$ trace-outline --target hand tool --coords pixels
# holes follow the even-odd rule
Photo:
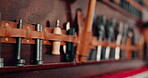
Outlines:
[[[121,43],[122,45],[126,45],[127,38],[128,32],[128,24],[124,24],[123,29],[123,33]],[[120,55],[121,55],[121,59],[126,59],[127,55],[127,52],[125,50],[121,50]]]
[[[106,23],[106,17],[105,16],[101,16],[97,21],[98,35],[98,39],[99,41],[103,41],[105,38],[105,28],[104,27]],[[101,56],[101,55],[105,54],[101,52],[103,52],[102,48],[104,48],[100,45],[98,45],[97,49],[96,60],[99,61],[100,61],[102,57]]]
[[[42,48],[43,48],[42,44],[42,40],[41,39],[37,39],[36,42],[36,58],[35,62],[38,66],[39,65],[43,64],[42,55]],[[37,23],[36,30],[38,31],[42,31],[42,25],[38,24]]]
[[[70,23],[69,21],[66,25],[66,31],[69,32],[68,31],[70,28]],[[64,45],[63,48],[65,55],[66,53],[66,45]],[[67,33],[66,33],[66,34],[67,34]]]
[[[5,59],[1,58],[2,54],[2,50],[1,46],[2,48],[1,43],[1,37],[0,39],[0,68],[4,67],[4,60]],[[0,13],[0,28],[1,26],[1,11]]]
[[[17,46],[16,59],[16,66],[24,66],[25,60],[21,58],[22,44],[22,38],[20,37],[16,39],[16,44],[17,44],[16,48]],[[21,29],[23,28],[23,24],[22,19],[20,19],[18,25],[19,26],[16,28]]]
[[[118,34],[116,39],[116,43],[117,47],[115,49],[115,59],[118,60],[120,59],[120,49],[121,51],[120,47],[117,46],[121,44],[121,43],[123,31],[123,23],[121,21],[119,24],[118,31],[117,29]]]
[[[75,50],[73,49],[75,49],[74,44],[73,42],[67,42],[66,45],[66,58],[67,62],[71,62],[74,61],[75,54]],[[66,26],[67,31],[68,29],[67,34],[70,35],[75,35],[75,29],[74,28],[70,28],[70,23],[68,22]]]
[[[53,45],[52,54],[55,55],[60,55],[60,46],[61,42],[59,41],[53,41]],[[57,20],[56,25],[56,26],[53,31],[54,34],[61,34],[61,28],[59,26],[59,22],[60,24],[59,20]]]
[[[114,28],[116,25],[116,20],[114,19],[113,18],[110,22],[109,21],[107,26],[106,24],[107,28],[106,26],[107,30],[107,34],[105,35],[107,35],[107,39],[108,43],[110,43],[114,41],[115,39],[115,33]],[[114,58],[115,55],[114,50],[113,48],[109,48],[111,47],[109,46],[106,47],[105,55],[105,59]]]
[[[92,25],[92,21],[95,8],[96,2],[96,0],[89,0],[89,5],[87,13],[87,16],[84,29],[82,32],[82,38],[81,36],[80,41],[77,42],[79,42],[78,45],[80,48],[77,52],[77,56],[75,56],[79,58],[77,59],[82,62],[85,61],[86,61],[86,57],[88,56],[89,52],[88,53],[89,49],[89,45],[91,41],[91,37]]]

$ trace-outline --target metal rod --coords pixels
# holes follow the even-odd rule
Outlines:
[[[17,48],[16,57],[16,66],[24,66],[25,60],[23,59],[21,59],[21,55],[22,47],[22,38],[20,37],[16,39]],[[21,29],[23,28],[22,19],[20,19],[18,25],[19,26],[16,28]]]
[[[22,44],[21,46],[22,38],[20,36],[17,40],[17,59],[20,59],[21,57],[21,48]],[[19,26],[16,28],[22,29],[22,19],[20,19],[19,22]]]
[[[98,47],[97,45],[97,53],[96,60],[99,61],[101,60],[101,56],[102,52],[101,54],[102,48],[103,47],[99,45]]]
[[[36,60],[35,61],[37,65],[43,64],[42,57],[42,40],[41,39],[37,39],[36,42]],[[39,24],[37,24],[37,31],[42,31],[42,26]]]
[[[1,56],[1,37],[0,39],[0,58]],[[0,13],[0,28],[1,26],[1,11]]]
[[[42,43],[42,39],[40,39],[40,57],[39,57],[41,61],[42,61],[42,51],[43,47]],[[40,25],[40,31],[42,31],[42,25]],[[42,63],[43,63],[44,62],[42,62]]]
[[[1,55],[2,51],[1,48],[2,50],[1,46],[2,48],[1,41],[1,37],[0,40],[0,68],[4,67],[4,62],[3,64],[4,60],[5,59],[1,58],[2,54]],[[0,13],[0,28],[1,26],[1,11]]]

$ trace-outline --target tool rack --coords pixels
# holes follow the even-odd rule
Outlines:
[[[48,77],[46,76],[53,77],[60,77],[57,75],[61,75],[61,77],[86,77],[98,75],[111,72],[114,71],[116,71],[128,69],[132,69],[140,67],[145,66],[146,62],[144,61],[143,60],[143,55],[139,58],[134,59],[128,58],[124,60],[112,60],[96,61],[76,62],[70,62],[72,63],[64,62],[57,62],[51,63],[46,61],[43,65],[34,65],[30,63],[26,63],[28,64],[22,67],[12,66],[10,65],[13,65],[8,63],[12,60],[10,59],[5,61],[6,65],[4,68],[0,68],[0,77],[12,77],[12,76],[16,78],[22,77],[26,75],[28,75],[31,77]],[[33,39],[43,39],[43,45],[52,45],[52,41],[60,41],[62,42],[61,46],[65,45],[67,41],[68,42],[74,42],[76,47],[79,41],[78,35],[77,37],[76,35],[74,36],[66,35],[66,31],[64,30],[62,30],[62,34],[61,35],[55,34],[52,33],[53,29],[52,28],[44,27],[42,32],[38,31],[35,31],[35,25],[23,24],[23,29],[17,29],[17,23],[15,22],[5,21],[1,21],[0,34],[2,44],[7,44],[7,43],[11,44],[15,44],[16,42],[16,38],[19,37],[23,37],[22,44],[29,45],[35,44],[35,40]],[[130,51],[128,50],[133,50],[139,52],[141,52],[143,47],[142,44],[139,46],[134,46],[130,44],[130,39],[127,40],[127,44],[125,45],[116,45],[116,43],[115,42],[109,43],[106,42],[108,41],[98,41],[96,36],[91,36],[90,49],[95,49],[96,46],[100,45],[106,47],[104,46],[109,46],[113,48],[117,47],[117,46],[121,48],[123,50]],[[103,0],[102,2],[98,2],[104,5],[107,5],[110,9],[110,7],[115,10],[119,12],[123,13],[123,16],[129,16],[134,20],[140,20],[142,19],[138,17],[129,13],[121,8],[111,3],[107,0]],[[48,61],[53,59],[51,55],[51,57],[45,56],[43,55],[44,58],[48,59]],[[3,56],[6,55],[8,53],[2,53],[2,57],[4,57],[4,60],[6,57],[8,58],[9,56]],[[12,54],[14,53],[9,52],[8,54]],[[27,55],[32,53],[28,53],[24,55]],[[67,72],[62,72],[65,71]]]

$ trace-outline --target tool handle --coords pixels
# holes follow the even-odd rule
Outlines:
[[[75,53],[74,47],[74,43],[72,42],[67,42],[66,45],[66,55],[67,59],[66,57],[67,61],[67,62],[71,62],[74,61]],[[75,31],[75,30],[76,29],[72,28],[68,30],[67,33],[69,35],[74,35]]]
[[[85,27],[82,33],[82,36],[84,37],[81,37],[80,42],[79,46],[80,44],[80,51],[77,51],[78,56],[79,58],[77,59],[80,59],[78,60],[82,62],[86,60],[86,56],[87,57],[89,53],[88,53],[90,41],[91,41],[91,37],[92,25],[93,16],[96,4],[96,0],[89,0],[89,3],[87,12],[87,16],[85,24]]]
[[[54,41],[53,44],[52,54],[55,55],[60,55],[60,46],[61,42],[59,41]],[[61,34],[61,28],[57,27],[55,27],[53,31],[54,34]]]
[[[89,7],[88,8],[86,21],[85,26],[86,26],[85,29],[87,32],[91,32],[92,28],[92,24],[93,16],[96,4],[96,0],[89,0]]]

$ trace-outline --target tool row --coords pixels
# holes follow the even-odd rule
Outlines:
[[[82,60],[79,59],[84,55],[80,53],[79,53],[82,48],[78,45],[81,43],[80,40],[84,41],[82,40],[86,39],[84,38],[78,33],[81,33],[80,29],[78,30],[79,32],[76,32],[75,28],[70,28],[70,24],[69,21],[66,25],[66,31],[61,30],[59,26],[59,20],[57,20],[55,28],[49,32],[44,32],[50,28],[43,27],[43,26],[39,24],[33,25],[24,25],[22,20],[21,20],[17,23],[5,21],[0,21],[1,22],[0,27],[1,32],[0,33],[1,38],[1,42],[10,43],[15,43],[17,44],[16,48],[15,57],[15,65],[18,66],[24,66],[26,60],[22,58],[22,47],[23,41],[24,39],[24,43],[31,44],[35,44],[36,49],[35,51],[34,60],[34,64],[39,65],[44,64],[43,55],[43,44],[47,45],[48,40],[52,46],[52,55],[60,56],[60,49],[64,50],[64,54],[65,62],[84,61],[94,60],[96,61],[114,59],[118,60],[121,59],[131,59],[131,56],[133,56],[132,58],[142,57],[142,52],[139,51],[142,51],[138,49],[136,50],[131,50],[130,47],[133,46],[137,46],[137,44],[135,43],[142,43],[142,37],[141,34],[137,34],[139,38],[141,36],[138,40],[135,37],[135,30],[134,28],[130,28],[127,24],[120,22],[119,23],[114,19],[109,20],[104,16],[100,16],[100,17],[96,19],[96,24],[94,24],[94,28],[95,28],[97,32],[95,33],[96,32],[89,33],[90,35],[85,34],[88,39],[86,43],[88,44],[88,48],[84,48],[87,49],[93,49],[89,46],[94,46],[97,48],[96,49],[89,52],[87,56],[87,52],[85,49],[85,53],[86,57]],[[0,55],[0,67],[4,67],[4,60]],[[94,45],[96,44],[92,42],[107,42],[106,46],[100,44]],[[120,47],[120,45],[126,45],[130,48],[128,49],[124,49]],[[112,42],[113,43],[116,42],[114,47],[111,47]],[[94,38],[99,38],[95,41]],[[61,44],[63,45],[63,48],[61,48]],[[92,33],[97,35],[91,35]],[[65,43],[62,44],[62,42],[67,42]],[[83,34],[85,33],[81,34],[82,35],[85,35]],[[136,41],[137,41],[139,42],[135,42]],[[84,46],[86,45],[81,45]]]
[[[117,22],[117,20],[115,19],[108,19],[104,16],[101,16],[96,19],[96,27],[93,28],[98,32],[95,33],[98,38],[99,41],[104,41],[104,40],[108,42],[109,43],[111,43],[115,42],[116,44],[117,45],[126,45],[128,49],[132,47],[128,45],[137,46],[138,46],[142,48],[143,43],[144,43],[143,37],[136,28],[133,27],[135,26],[128,26],[128,24],[121,22]],[[95,60],[99,61],[102,60],[114,59],[118,60],[121,59],[130,59],[139,58],[143,56],[143,52],[139,52],[142,50],[125,50],[120,48],[122,47],[116,46],[117,47],[113,48],[109,46],[104,46],[98,45],[94,51],[93,49],[91,53],[90,54],[89,59],[91,60]],[[141,46],[139,46],[140,44]]]
[[[43,55],[42,57],[43,50],[43,39],[45,40],[44,42],[47,41],[52,40],[51,45],[52,43],[52,55],[60,55],[60,51],[61,41],[67,41],[67,43],[65,43],[61,44],[65,46],[63,46],[64,48],[64,52],[66,56],[66,60],[64,61],[70,62],[74,60],[74,42],[76,42],[76,37],[74,36],[75,34],[75,30],[74,28],[70,28],[70,24],[69,21],[66,25],[66,32],[62,30],[61,29],[59,26],[59,20],[57,20],[56,25],[54,29],[52,31],[53,34],[50,33],[49,36],[52,37],[56,37],[54,38],[46,39],[44,34],[48,34],[50,32],[43,32],[43,26],[39,24],[37,24],[35,25],[35,29],[34,34],[36,38],[32,38],[34,39],[32,40],[36,42],[34,43],[36,48],[35,52],[35,56],[33,62],[34,60],[34,64],[39,65],[43,64]],[[24,38],[22,35],[16,35],[19,34],[23,34],[19,31],[21,31],[21,29],[26,31],[28,30],[22,28],[26,26],[22,24],[24,23],[23,22],[21,18],[18,23],[11,22],[7,21],[0,21],[1,22],[0,27],[1,25],[0,31],[1,29],[1,36],[0,34],[1,38],[0,38],[2,42],[4,38],[5,42],[5,43],[9,43],[13,42],[17,44],[15,50],[16,48],[15,57],[15,66],[24,66],[25,62],[25,59],[22,58],[22,41],[25,37],[28,43],[27,44],[29,44],[30,41],[31,43],[31,38],[29,39],[27,39],[28,37],[28,32],[23,32],[25,33],[24,36],[25,34]],[[4,67],[4,59],[2,58],[0,58],[0,67]],[[42,38],[36,35],[37,34],[39,35],[40,33],[44,33],[40,35],[43,35],[43,38]],[[64,39],[62,39],[62,36],[66,38]],[[33,33],[33,31],[29,33],[29,34]],[[17,41],[13,41],[14,38]],[[1,54],[3,52],[0,52],[0,56]],[[14,27],[17,26],[17,28]],[[70,36],[71,38],[71,39],[69,38]],[[17,33],[15,32],[18,31]],[[15,38],[14,36],[15,34]],[[45,30],[45,27],[44,28]],[[15,30],[17,31],[14,31]],[[64,35],[65,34],[67,35]],[[1,48],[1,45],[0,46]],[[1,49],[2,51],[2,48]],[[0,43],[1,44],[1,42]]]

